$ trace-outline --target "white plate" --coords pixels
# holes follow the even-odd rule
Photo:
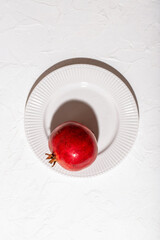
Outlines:
[[[91,129],[95,134],[98,140],[98,146],[99,152],[96,160],[92,165],[85,169],[77,172],[71,172],[64,169],[57,163],[52,169],[57,172],[72,176],[89,176],[99,174],[111,168],[121,161],[124,158],[131,148],[135,140],[137,134],[139,117],[138,116],[138,109],[134,97],[122,80],[112,73],[100,67],[86,64],[77,64],[75,65],[66,66],[52,72],[41,80],[32,92],[28,100],[25,111],[25,129],[28,140],[33,150],[40,159],[51,167],[51,166],[45,159],[45,153],[49,153],[48,144],[48,138],[51,131],[59,124],[69,120],[81,122]]]

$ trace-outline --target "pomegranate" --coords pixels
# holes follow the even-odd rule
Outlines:
[[[64,168],[71,171],[77,171],[87,167],[91,164],[93,163],[97,156],[97,151],[98,151],[96,138],[95,137],[91,130],[90,130],[85,126],[77,122],[70,121],[62,124],[55,128],[50,135],[48,143],[51,154],[45,154],[48,155],[47,159],[50,159],[49,162],[53,167],[57,161],[63,168]]]

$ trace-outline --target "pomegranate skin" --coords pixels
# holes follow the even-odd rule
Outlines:
[[[49,143],[49,148],[53,156],[55,156],[55,160],[64,168],[71,171],[78,171],[89,166],[89,165],[93,163],[97,156],[98,148],[96,139],[93,133],[85,126],[77,122],[70,121],[64,123],[60,125],[56,128],[54,129],[49,138],[48,145]]]

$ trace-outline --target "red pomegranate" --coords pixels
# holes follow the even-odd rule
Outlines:
[[[56,162],[57,162],[64,168],[71,171],[77,171],[87,167],[91,164],[93,163],[97,156],[98,149],[97,146],[97,142],[95,137],[93,133],[85,126],[77,122],[70,121],[62,124],[55,128],[51,134],[48,141],[49,147],[51,154],[45,154],[48,155],[47,159],[50,159],[49,163],[51,163],[53,167]]]

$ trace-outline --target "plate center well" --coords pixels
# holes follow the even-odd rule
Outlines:
[[[52,130],[60,124],[66,121],[76,121],[85,125],[94,132],[98,142],[98,146],[99,154],[103,152],[113,141],[117,133],[118,129],[119,121],[118,114],[115,103],[112,97],[105,91],[101,88],[96,85],[86,82],[81,82],[79,83],[66,85],[53,93],[47,106],[46,111],[44,115],[44,127],[46,135],[46,138],[48,138]]]

